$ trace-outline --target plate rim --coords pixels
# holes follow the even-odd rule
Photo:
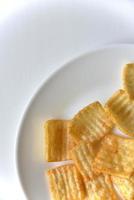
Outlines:
[[[126,43],[120,43],[118,44],[109,44],[98,47],[96,47],[77,56],[75,56],[70,59],[64,63],[60,65],[58,69],[57,69],[53,72],[44,80],[39,85],[35,90],[31,96],[28,100],[27,104],[24,107],[23,112],[18,120],[19,121],[18,124],[16,132],[15,149],[15,167],[17,175],[17,178],[20,186],[26,199],[28,199],[29,198],[22,182],[19,167],[19,157],[18,159],[19,153],[18,155],[19,149],[19,144],[21,132],[24,122],[30,107],[32,104],[37,95],[38,95],[46,83],[47,84],[55,76],[66,67],[71,64],[77,60],[81,59],[85,57],[89,54],[93,54],[97,52],[103,51],[107,49],[122,48],[134,48],[134,44]]]

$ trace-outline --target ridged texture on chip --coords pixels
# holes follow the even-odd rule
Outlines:
[[[85,183],[86,189],[88,196],[87,200],[118,200],[117,196],[112,184],[111,179],[109,175],[101,175],[97,177],[93,180],[87,181]]]
[[[71,152],[71,155],[72,161],[73,159],[77,167],[81,173],[85,180],[86,179],[88,180],[94,178],[96,176],[96,172],[95,174],[92,168],[93,162],[95,158],[99,144],[97,143],[93,144],[89,142],[85,142],[83,141],[80,143],[75,147],[73,149]]]
[[[119,136],[113,135],[107,135],[103,140],[99,151],[95,159],[93,164],[94,170],[104,173],[121,177],[128,178],[131,176],[134,171],[134,139],[124,138]]]
[[[68,120],[48,120],[45,124],[45,157],[46,161],[51,162],[58,161],[69,160],[70,159],[70,155],[69,152],[74,146],[75,145],[72,139],[70,134],[69,133],[69,128],[70,121]]]
[[[129,179],[119,178],[121,177],[114,177],[113,175],[112,179],[113,185],[114,183],[117,188],[120,194],[123,199],[124,200],[134,200],[134,176],[133,176]]]
[[[134,99],[134,63],[128,63],[130,64],[126,64],[124,68],[123,75],[123,82],[124,88],[127,92],[130,98],[130,99]]]
[[[110,119],[108,115],[105,111],[101,104],[98,102],[94,102],[83,109],[76,114],[72,120],[70,124],[70,133],[74,139],[77,143],[82,140],[92,142],[98,140],[110,132],[113,127],[113,124]]]
[[[106,108],[111,116],[111,117],[116,124],[119,129],[125,133],[131,136],[134,136],[134,101],[130,100],[127,94],[124,90],[118,90],[108,101],[106,104]]]
[[[84,200],[85,196],[85,189],[83,180],[75,165],[71,164],[67,165],[66,165],[55,168],[48,171],[49,182],[50,184],[50,188],[53,200]]]

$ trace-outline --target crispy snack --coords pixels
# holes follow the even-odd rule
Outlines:
[[[54,169],[50,169],[48,172],[48,175],[50,184],[50,188],[53,200],[83,200],[85,196],[85,190],[83,180],[80,173],[79,173],[74,164],[68,164],[70,165],[66,165],[58,167]]]
[[[110,114],[111,116],[111,117],[116,124],[119,129],[125,133],[131,136],[134,136],[134,101],[130,100],[126,92],[122,90],[118,90],[108,101],[106,104],[106,108]]]
[[[115,200],[119,199],[117,197],[111,181],[111,177],[108,175],[101,175],[95,178],[96,179],[90,180],[85,182],[86,189],[88,196],[87,200]]]
[[[94,102],[83,109],[76,114],[72,120],[70,124],[70,133],[71,135],[77,143],[82,140],[87,141],[87,140],[91,142],[98,140],[110,132],[113,127],[113,123],[111,121],[109,117],[102,106],[99,102]]]
[[[134,139],[126,138],[121,137],[116,135],[107,135],[102,142],[101,147],[94,161],[93,165],[94,169],[100,172],[121,177],[130,177],[134,171]]]
[[[133,176],[129,179],[119,178],[121,177],[114,177],[113,175],[112,179],[113,185],[114,183],[120,193],[121,197],[125,200],[134,200],[134,176]]]
[[[68,129],[70,121],[68,120],[48,120],[45,124],[45,159],[49,162],[66,160],[70,159],[69,150],[73,148],[75,144],[71,138],[71,136],[68,131],[70,130]]]
[[[123,82],[124,88],[127,92],[130,98],[130,99],[134,99],[134,63],[128,63],[130,64],[126,64],[124,68],[123,75]]]
[[[75,146],[71,152],[71,156],[72,160],[74,160],[75,163],[80,172],[84,178],[84,179],[88,179],[88,181],[91,177],[91,179],[95,177],[96,176],[96,172],[95,174],[92,168],[93,162],[95,158],[98,148],[99,144],[99,142],[97,143],[92,143],[83,141],[82,142]]]

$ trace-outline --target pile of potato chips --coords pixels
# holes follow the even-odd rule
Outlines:
[[[121,198],[125,200],[134,200],[134,121],[134,64],[127,64],[123,71],[123,88],[114,93],[109,99],[104,106],[97,102],[92,103],[81,110],[70,120],[48,120],[45,124],[45,159],[49,162],[54,162],[68,160],[72,160],[71,164],[62,165],[53,169],[49,169],[47,173],[49,180],[51,195],[53,200],[116,200]],[[129,137],[125,137],[114,134],[114,128],[116,127]]]

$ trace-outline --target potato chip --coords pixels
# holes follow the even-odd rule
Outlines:
[[[87,141],[87,140],[91,142],[98,140],[108,133],[109,133],[112,128],[113,128],[113,124],[102,106],[99,102],[94,102],[83,109],[76,114],[72,120],[70,124],[70,133],[74,139],[77,143],[81,141],[82,140]]]
[[[114,183],[117,188],[121,196],[124,200],[134,200],[134,176],[133,176],[129,179],[122,178],[113,176],[112,179],[113,185]]]
[[[101,175],[92,180],[86,181],[85,182],[86,189],[88,196],[87,200],[116,200],[118,199],[116,195],[116,193],[113,187],[110,176],[108,175]]]
[[[53,199],[54,200],[83,200],[85,196],[85,189],[84,185],[83,180],[80,173],[78,171],[74,164],[70,164],[62,166],[61,166],[54,169],[50,169],[48,172],[48,175],[50,184],[50,188]]]
[[[124,88],[127,92],[129,96],[130,99],[134,99],[134,63],[128,63],[130,64],[126,64],[124,68],[123,75],[123,82]]]
[[[121,137],[116,135],[107,135],[103,140],[101,146],[97,155],[95,159],[93,164],[94,170],[104,173],[121,177],[130,177],[134,171],[134,139],[126,138]]]
[[[134,101],[130,100],[126,92],[122,90],[118,90],[108,101],[106,105],[106,108],[110,114],[113,120],[116,124],[119,129],[125,133],[131,136],[134,136]]]
[[[48,120],[45,124],[45,157],[48,162],[59,161],[66,160],[70,159],[69,150],[73,148],[75,144],[71,138],[71,136],[68,131],[70,130],[68,129],[70,121],[68,120]]]
[[[91,179],[96,176],[96,172],[95,174],[92,168],[92,165],[97,152],[97,147],[100,145],[97,143],[92,143],[83,141],[77,145],[73,149],[71,152],[71,155],[72,161],[73,159],[77,167],[81,173],[82,175],[85,179],[90,179],[91,177]]]

